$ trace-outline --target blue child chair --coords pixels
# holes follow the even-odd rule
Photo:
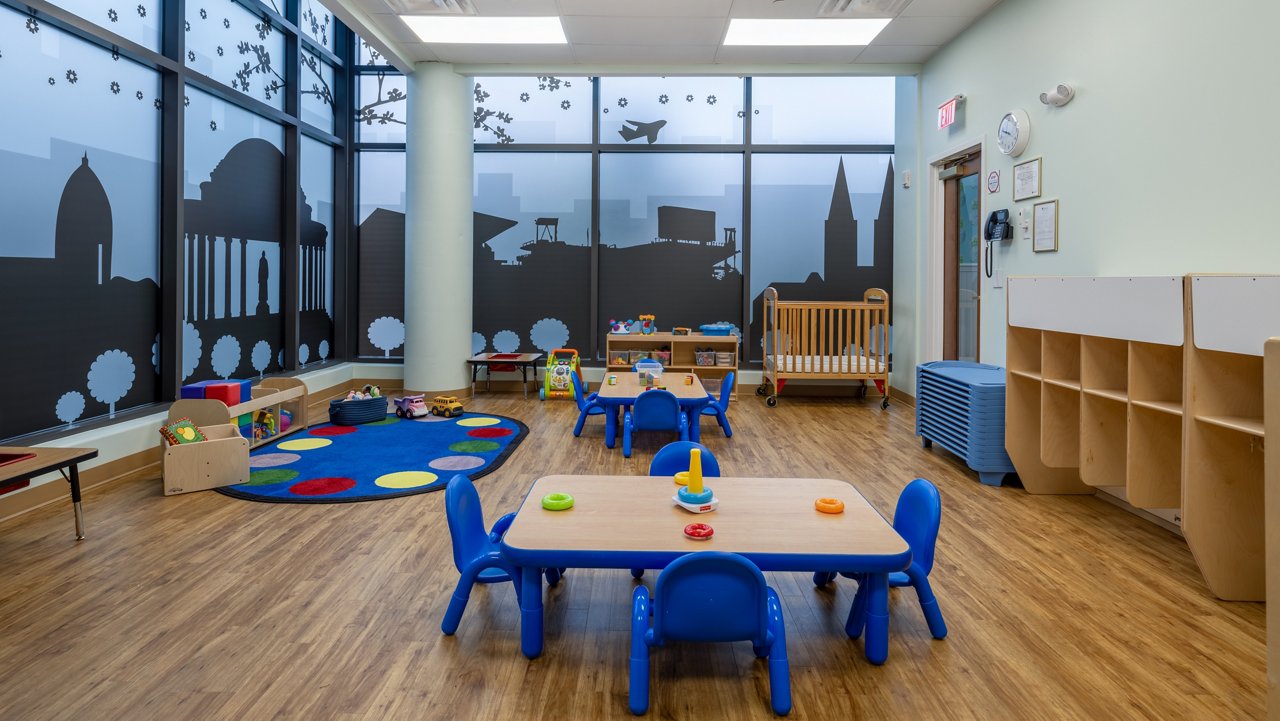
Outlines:
[[[665,389],[642,391],[636,399],[633,407],[625,412],[623,423],[623,457],[631,457],[631,438],[634,431],[647,430],[662,430],[678,432],[680,440],[688,440],[688,421],[675,395]]]
[[[589,416],[601,415],[605,414],[605,409],[598,399],[598,393],[587,394],[581,379],[577,373],[570,373],[574,389],[574,398],[580,414],[573,432],[574,437],[579,437],[586,421]]]
[[[924,479],[915,479],[904,488],[898,499],[893,520],[894,529],[907,541],[912,553],[912,563],[905,572],[897,572],[889,574],[889,585],[893,587],[911,586],[915,589],[930,632],[935,639],[944,639],[948,633],[946,625],[928,579],[933,564],[936,542],[940,527],[941,509],[940,496],[935,485]],[[859,588],[846,624],[848,635],[855,638],[860,634],[865,621],[866,605],[865,578],[863,574],[842,572],[841,575],[859,580]],[[821,586],[833,580],[834,574],[819,572],[814,574],[814,583]]]
[[[727,415],[728,407],[735,380],[734,372],[729,372],[725,377],[722,383],[719,401],[713,401],[701,409],[701,416],[714,416],[722,429],[726,437],[731,437],[733,433]]]
[[[757,658],[768,658],[771,705],[775,713],[786,716],[792,707],[784,625],[778,594],[767,585],[759,568],[745,557],[730,553],[709,551],[684,555],[668,565],[658,578],[651,604],[648,590],[643,585],[634,591],[633,602],[629,689],[629,708],[635,715],[642,715],[647,711],[649,699],[649,650],[669,640],[709,642],[751,641]]]
[[[717,477],[721,475],[719,465],[713,454],[706,447],[699,443],[688,441],[676,441],[666,445],[656,453],[650,465],[649,476],[672,476],[679,472],[689,470],[689,451],[695,448],[700,450],[703,475],[707,477]]]
[[[469,478],[460,474],[454,476],[447,485],[445,499],[446,516],[451,537],[454,563],[461,575],[441,625],[442,633],[452,636],[456,631],[466,607],[472,587],[477,582],[487,584],[512,581],[518,601],[521,594],[520,571],[505,559],[497,545],[515,517],[514,513],[507,514],[498,520],[489,532],[484,532],[483,513],[477,491]],[[547,580],[554,585],[563,573],[563,569],[547,569]]]

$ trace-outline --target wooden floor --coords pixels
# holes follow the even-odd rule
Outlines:
[[[626,571],[571,570],[561,586],[548,592],[545,655],[529,662],[518,651],[518,611],[510,585],[477,589],[456,637],[442,637],[438,626],[456,579],[443,511],[443,492],[353,505],[256,504],[208,492],[165,498],[155,474],[90,491],[85,498],[88,539],[75,544],[68,502],[0,525],[0,719],[627,719],[628,612],[634,582]],[[736,435],[727,441],[706,421],[704,439],[728,474],[847,478],[887,514],[902,486],[916,476],[931,478],[941,490],[945,512],[932,581],[951,632],[945,641],[933,641],[910,591],[893,593],[889,662],[874,668],[841,629],[854,592],[850,580],[820,591],[802,574],[767,574],[784,601],[796,719],[1260,719],[1264,702],[1264,606],[1216,601],[1210,596],[1182,539],[1094,497],[1033,497],[1018,488],[988,488],[950,455],[921,449],[912,434],[912,409],[897,404],[882,413],[876,401],[784,399],[775,410],[746,394],[731,412]],[[603,423],[592,419],[581,439],[572,439],[573,404],[480,395],[469,408],[521,418],[532,433],[503,468],[477,482],[490,521],[516,508],[531,480],[546,473],[643,473],[660,440],[642,438],[631,460],[602,447]],[[746,645],[668,647],[655,652],[650,717],[658,719],[768,719],[767,670]]]

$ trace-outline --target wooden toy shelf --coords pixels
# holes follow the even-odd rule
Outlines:
[[[637,334],[608,334],[606,338],[606,360],[611,359],[613,351],[656,351],[663,348],[670,348],[671,358],[670,363],[664,363],[664,368],[674,371],[695,373],[701,380],[722,380],[730,371],[735,373],[735,386],[731,397],[736,398],[741,379],[738,373],[739,339],[736,335],[718,336],[708,336],[701,333],[692,333],[688,335],[677,335],[657,332],[649,335]],[[709,348],[717,352],[733,354],[733,365],[696,365],[695,352],[697,348]],[[630,369],[633,365],[629,362],[625,365],[609,363],[607,368],[614,370],[621,368]]]
[[[1122,489],[1127,502],[1138,508],[1180,510],[1182,531],[1213,594],[1226,600],[1265,600],[1265,569],[1263,508],[1264,428],[1263,341],[1280,333],[1280,317],[1259,309],[1280,307],[1280,276],[1188,276],[1180,278],[1010,278],[1007,344],[1006,446],[1026,489],[1032,493],[1091,493],[1096,488]]]
[[[252,400],[229,407],[217,400],[201,399],[181,399],[174,402],[168,413],[171,421],[185,417],[191,419],[197,426],[229,424],[235,426],[237,417],[248,414],[254,414],[263,409],[270,409],[279,423],[281,409],[288,410],[293,416],[288,430],[263,439],[249,439],[250,448],[278,440],[282,437],[306,429],[308,425],[306,414],[307,388],[303,382],[291,377],[266,378],[251,389]]]

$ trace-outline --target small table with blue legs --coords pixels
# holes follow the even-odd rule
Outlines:
[[[672,498],[677,488],[670,477],[556,475],[536,480],[501,542],[501,552],[521,569],[521,648],[529,659],[540,655],[543,648],[543,568],[663,568],[684,554],[711,549],[742,554],[765,571],[848,571],[865,574],[856,628],[846,628],[854,638],[865,628],[865,655],[874,665],[885,662],[888,652],[888,573],[905,570],[912,559],[909,545],[851,484],[840,480],[791,478],[706,478],[719,503],[717,511],[695,515],[674,506]],[[555,492],[572,494],[575,505],[567,511],[548,511],[540,505],[543,496]],[[712,525],[715,534],[707,541],[689,540],[683,533],[684,526],[694,522]],[[814,503],[817,498],[838,498],[845,503],[845,512],[833,515],[816,512]],[[619,576],[618,583],[625,583],[629,577]]]
[[[619,427],[619,413],[623,407],[633,405],[640,394],[644,392],[636,372],[627,370],[608,370],[598,390],[598,402],[605,408],[605,443],[608,448],[614,448]],[[701,411],[712,400],[696,375],[682,372],[666,372],[662,378],[665,389],[675,395],[689,422],[689,439],[697,443],[700,439],[699,423]],[[616,379],[616,383],[610,384],[610,378]],[[686,383],[686,379],[691,379],[691,383]]]

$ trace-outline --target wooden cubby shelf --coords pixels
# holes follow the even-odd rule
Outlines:
[[[1128,402],[1128,394],[1123,390],[1110,389],[1090,388],[1085,388],[1083,391],[1086,395],[1103,398],[1123,403]]]
[[[634,365],[629,361],[625,364],[613,363],[613,353],[634,351],[651,352],[666,348],[670,350],[670,360],[662,363],[667,370],[695,373],[713,395],[719,396],[719,385],[730,372],[735,372],[735,385],[730,397],[735,400],[742,380],[738,372],[739,340],[737,335],[709,336],[699,333],[684,335],[656,332],[651,334],[607,334],[606,339],[606,363],[609,370],[630,369]],[[709,348],[721,353],[732,353],[732,365],[697,365],[695,350],[699,348]]]
[[[1161,508],[1172,509],[1181,507],[1182,419],[1176,415],[1135,403],[1130,408],[1126,458],[1127,498],[1132,505],[1142,508]]]
[[[1136,407],[1157,411],[1176,416],[1183,416],[1183,411],[1182,404],[1178,402],[1158,401],[1150,401],[1131,399],[1131,404]]]
[[[1266,435],[1263,418],[1252,418],[1242,417],[1197,415],[1195,419],[1200,422],[1262,438]]]
[[[1080,411],[1080,427],[1079,464],[1081,480],[1092,487],[1114,487],[1126,485],[1126,464],[1127,408],[1125,403],[1106,396],[1087,394],[1081,398]]]

